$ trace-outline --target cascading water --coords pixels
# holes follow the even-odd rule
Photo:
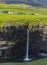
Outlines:
[[[26,55],[24,59],[24,61],[30,61],[31,59],[29,57],[29,30],[27,28],[27,44],[26,51]]]

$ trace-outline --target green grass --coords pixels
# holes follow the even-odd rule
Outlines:
[[[32,26],[30,25],[42,24],[47,23],[47,8],[40,8],[27,5],[21,4],[8,4],[10,5],[6,4],[0,4],[0,27],[12,25],[16,25],[14,26],[18,25],[16,26],[21,25],[21,26],[25,25],[29,25]],[[5,14],[1,11],[5,11],[4,10],[9,12],[10,11],[15,13],[13,14],[7,14],[9,13]],[[25,13],[23,14],[19,14],[19,12]]]
[[[33,16],[29,15],[28,16],[26,15],[20,15],[10,14],[12,15],[6,14],[0,14],[0,27],[10,25],[22,25],[20,26],[25,25],[32,25],[36,24],[34,25],[38,24],[42,24],[47,23],[47,16],[46,15],[44,16],[40,15],[36,16],[38,15]]]
[[[0,63],[0,65],[47,65],[47,58],[45,58],[43,59],[37,60],[29,62],[21,62],[9,63]]]

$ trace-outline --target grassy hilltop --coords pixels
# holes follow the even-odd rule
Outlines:
[[[43,8],[35,7],[23,4],[0,4],[0,27],[6,26],[9,25],[23,25],[21,26],[26,25],[31,25],[42,24],[47,23],[47,8]],[[12,13],[9,13],[10,12]]]

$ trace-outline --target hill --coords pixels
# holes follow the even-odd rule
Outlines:
[[[47,0],[0,0],[0,2],[4,2],[9,4],[16,3],[24,3],[25,5],[25,3],[30,5],[42,7],[40,6],[46,6],[47,8]]]
[[[21,26],[26,25],[31,25],[42,24],[47,23],[47,8],[40,8],[27,5],[23,4],[0,4],[0,27],[8,25],[23,25]]]

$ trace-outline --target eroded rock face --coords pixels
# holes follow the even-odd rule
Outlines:
[[[28,26],[19,26],[19,27],[16,27],[16,26],[3,27],[3,28],[0,28],[0,47],[10,47],[9,49],[7,49],[7,52],[5,51],[6,49],[4,50],[5,52],[4,53],[3,56],[5,53],[7,53],[7,58],[8,60],[13,60],[16,59],[22,56],[25,56],[25,53],[26,53],[26,43],[27,43],[27,28],[28,28]],[[29,53],[30,55],[35,55],[36,53],[39,53],[39,52],[47,52],[47,40],[45,41],[43,39],[44,36],[43,36],[44,35],[43,30],[30,31],[29,36],[30,38],[29,38]],[[4,56],[4,59],[5,59],[5,56]],[[9,52],[8,54],[7,52]],[[2,50],[1,51],[3,52]],[[38,26],[39,27],[39,26]],[[33,27],[32,28],[33,28]],[[12,42],[12,43],[11,42]],[[10,43],[11,43],[11,44]]]
[[[41,52],[47,52],[47,40],[43,41],[44,36],[42,35],[44,35],[42,30],[40,31],[39,29],[38,31],[30,32],[30,54],[32,54],[33,52],[33,54]]]
[[[0,51],[2,51],[3,54],[3,51],[5,51],[4,52],[3,56],[4,54],[4,60],[3,60],[3,57],[2,60],[4,61],[5,60],[5,53],[6,53],[7,53],[7,58],[7,60],[13,60],[25,54],[26,44],[26,40],[27,36],[26,32],[27,34],[26,27],[20,27],[20,25],[17,29],[15,26],[9,26],[11,27],[6,27],[0,28],[0,48],[6,47],[10,47],[11,48],[7,49],[4,50],[4,49],[2,50],[1,48]],[[8,55],[8,53],[7,52],[10,52],[9,53]],[[6,52],[6,50],[8,51]],[[11,42],[12,42],[12,43],[11,44]]]
[[[26,29],[21,27],[17,28],[15,26],[12,26],[8,27],[4,27],[0,29],[0,41],[4,41],[2,40],[7,41],[13,41],[14,42],[17,38],[21,39],[26,37]]]

